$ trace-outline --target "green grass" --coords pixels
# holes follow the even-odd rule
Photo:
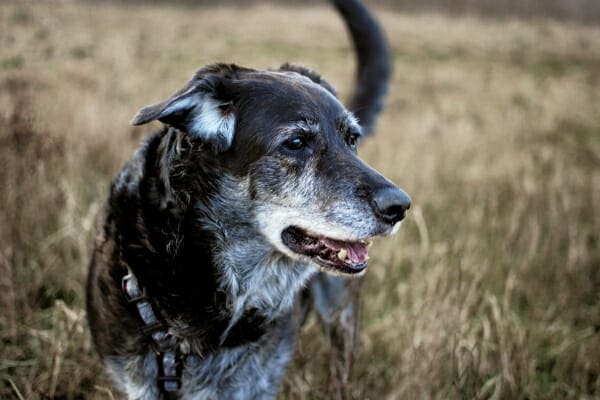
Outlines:
[[[600,29],[548,21],[486,20],[377,10],[392,44],[395,72],[386,109],[378,125],[377,134],[361,146],[360,155],[410,193],[415,203],[399,235],[376,242],[363,289],[361,342],[349,391],[355,399],[600,399],[600,37]],[[257,68],[276,66],[287,60],[316,68],[345,95],[349,93],[353,70],[352,52],[342,24],[328,7],[263,6],[206,8],[79,4],[3,3],[0,10],[0,221],[0,398],[110,398],[115,395],[91,347],[84,314],[84,282],[94,228],[94,219],[106,196],[110,179],[149,131],[127,125],[138,108],[163,98],[182,85],[201,64],[225,60]],[[315,319],[310,317],[282,390],[282,399],[332,399],[328,346]]]

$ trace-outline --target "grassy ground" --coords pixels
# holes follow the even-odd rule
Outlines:
[[[364,287],[361,347],[350,392],[358,399],[563,399],[600,399],[600,29],[547,21],[481,20],[430,15],[405,15],[379,10],[393,47],[395,75],[388,103],[376,136],[361,147],[361,155],[411,194],[415,204],[400,235],[376,243]],[[0,398],[112,398],[110,387],[91,348],[84,317],[84,283],[94,217],[104,199],[110,179],[148,131],[128,126],[128,121],[140,107],[165,97],[184,83],[197,67],[219,60],[260,68],[291,61],[316,68],[346,95],[353,75],[353,56],[342,25],[332,11],[325,7],[293,8],[260,5],[242,9],[100,6],[55,3],[0,3],[0,373]],[[310,319],[293,364],[286,378],[281,398],[329,398],[327,343],[319,339],[317,323]]]

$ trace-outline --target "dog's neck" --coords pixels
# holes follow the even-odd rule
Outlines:
[[[290,310],[298,293],[317,269],[305,263],[293,260],[277,251],[260,232],[253,221],[254,205],[249,199],[247,181],[229,176],[219,177],[220,190],[217,196],[198,202],[195,207],[199,221],[204,227],[209,226],[219,246],[215,248],[212,258],[220,275],[217,279],[218,286],[227,296],[227,306],[231,314],[230,328],[247,312],[254,309],[268,321],[272,321]]]

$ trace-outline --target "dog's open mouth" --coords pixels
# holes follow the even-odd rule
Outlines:
[[[347,274],[355,274],[361,272],[367,267],[368,251],[372,240],[346,241],[342,241],[320,236],[314,236],[297,227],[292,226],[285,229],[282,233],[282,239],[283,243],[296,253],[310,257],[318,264],[323,267]]]

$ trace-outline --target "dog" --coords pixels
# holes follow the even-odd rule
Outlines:
[[[277,69],[261,71],[230,64],[213,64],[200,69],[183,88],[164,101],[144,108],[132,119],[133,126],[161,120],[164,128],[149,136],[113,180],[108,200],[100,216],[87,285],[87,315],[93,342],[118,389],[131,399],[270,399],[276,396],[300,328],[312,301],[322,317],[348,305],[339,300],[350,295],[345,277],[363,275],[367,266],[369,243],[373,237],[395,233],[410,206],[411,197],[358,158],[356,149],[359,139],[371,131],[382,104],[390,74],[390,56],[383,33],[374,18],[358,0],[332,0],[352,35],[358,58],[357,85],[346,109],[340,102],[333,87],[312,70],[287,63]]]

